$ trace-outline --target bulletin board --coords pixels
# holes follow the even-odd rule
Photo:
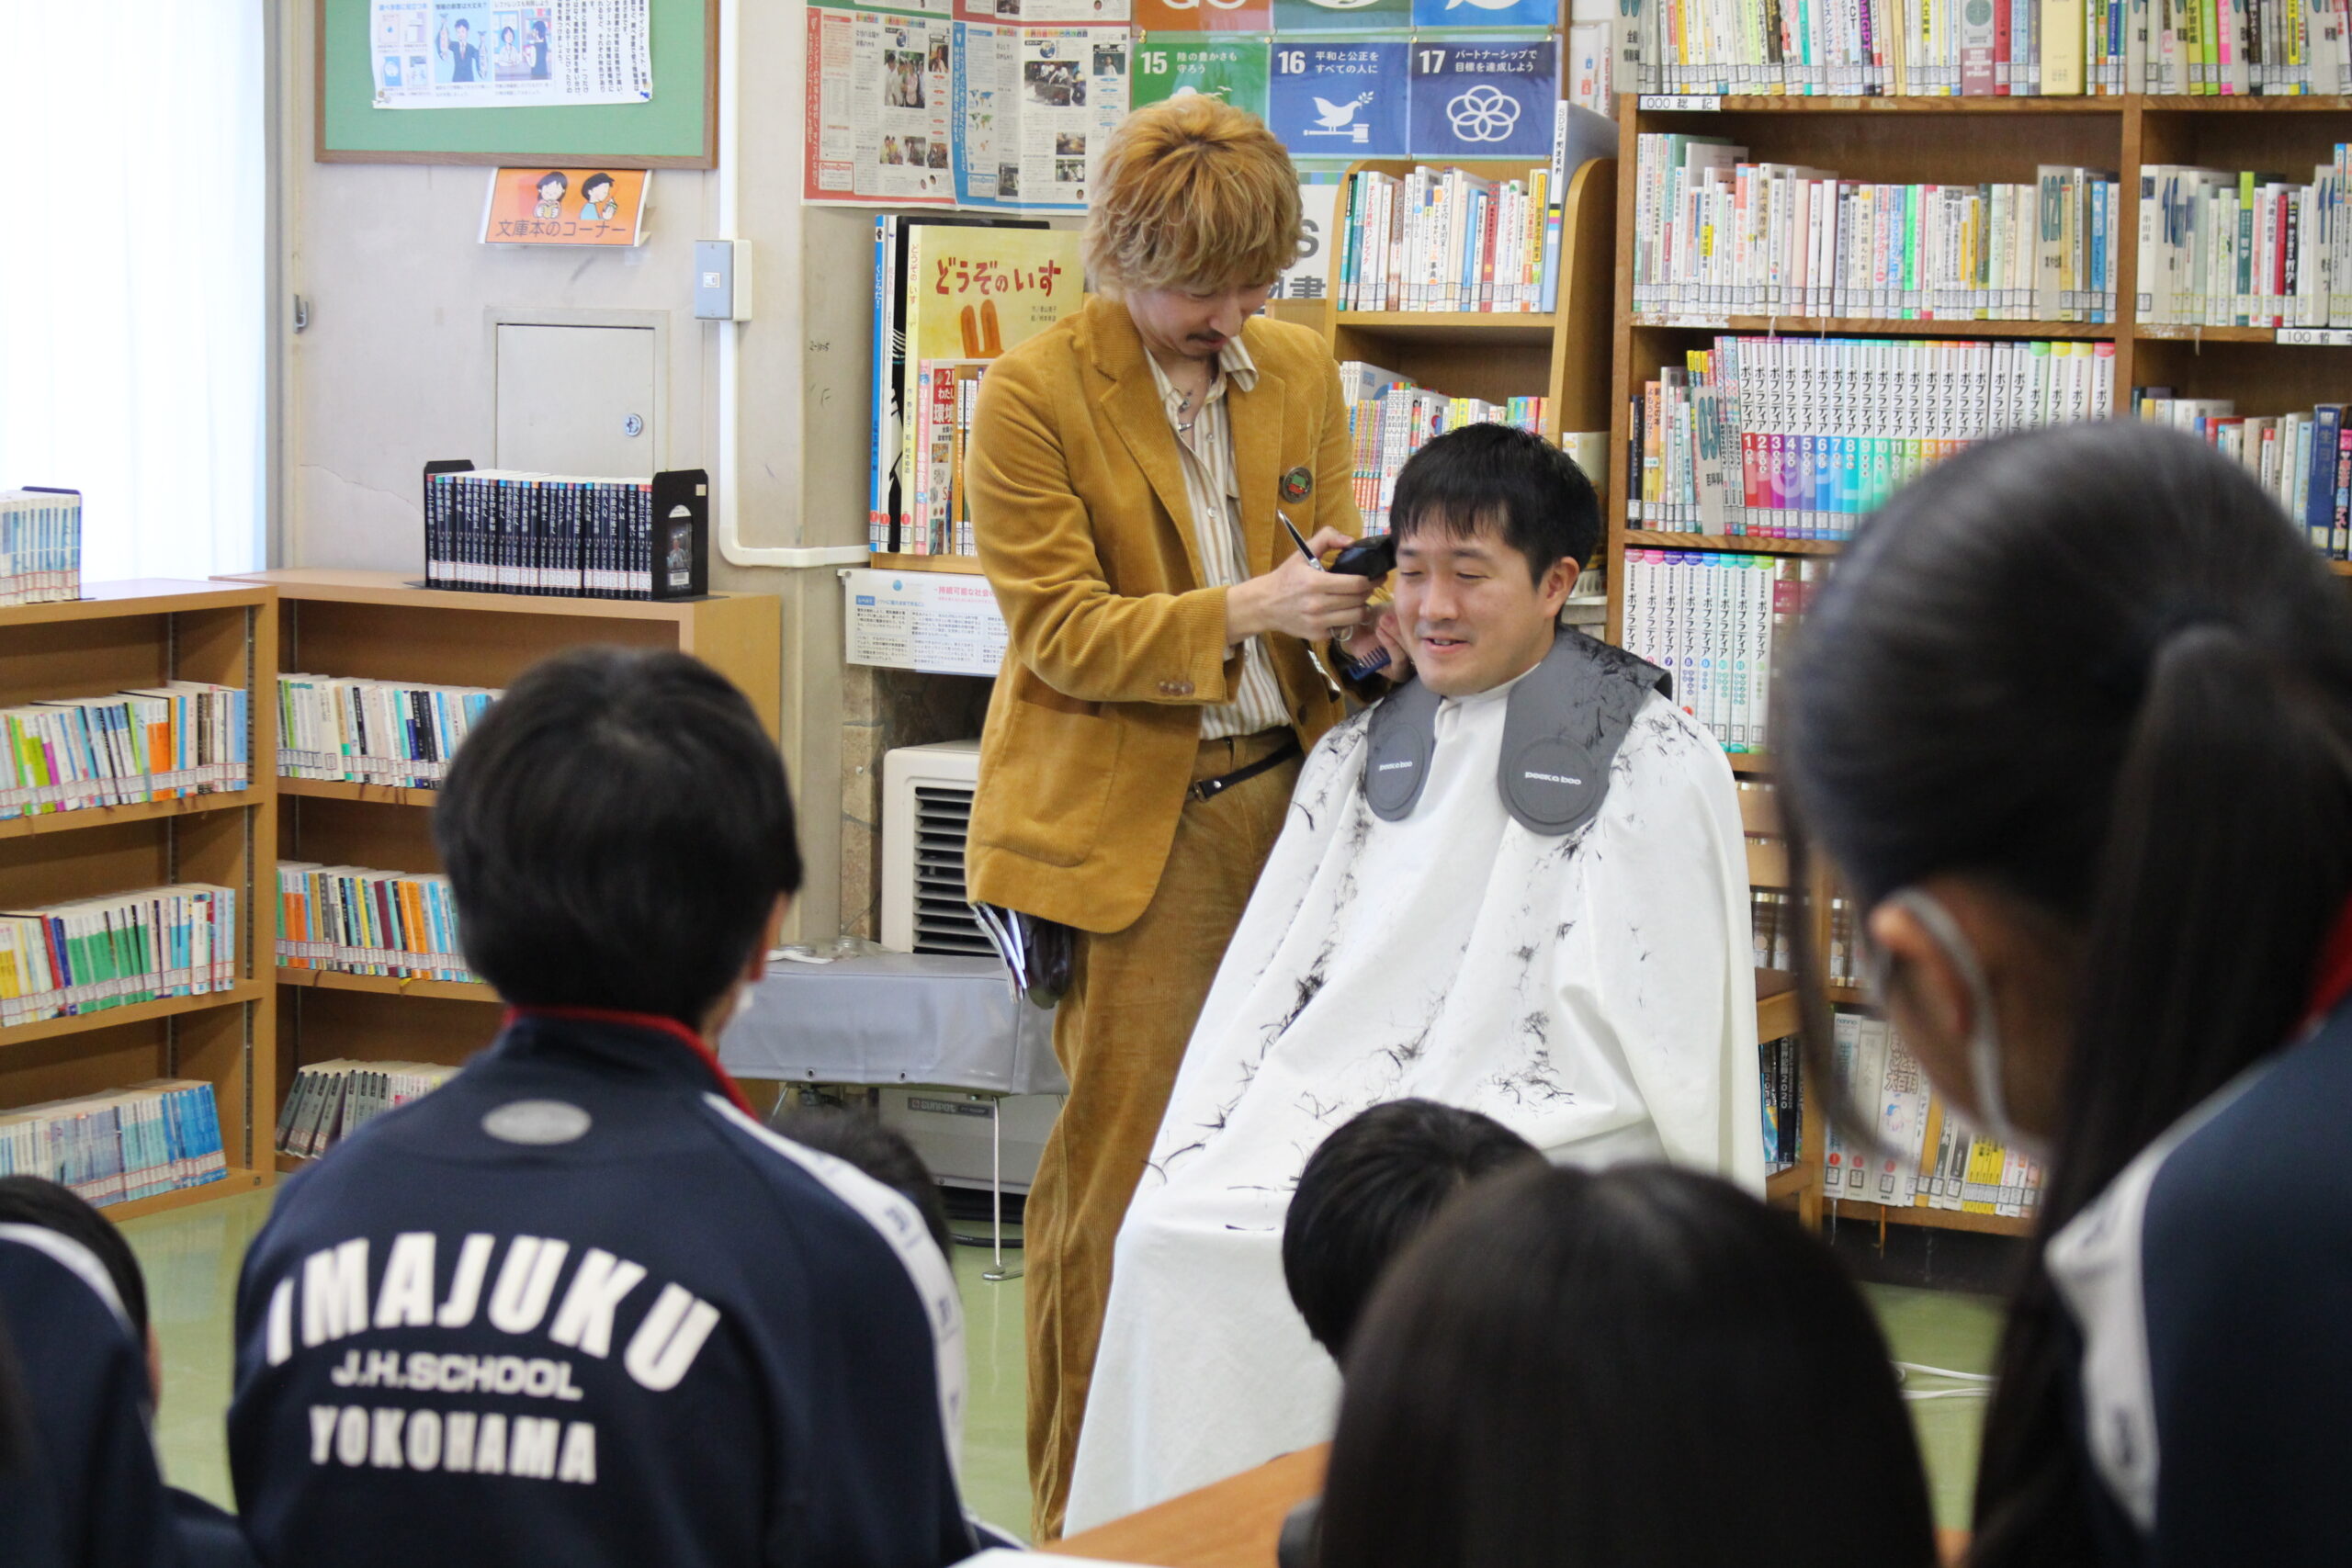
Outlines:
[[[369,0],[316,0],[315,160],[322,162],[482,164],[584,164],[629,168],[712,168],[717,163],[718,0],[650,0],[649,28],[654,93],[649,102],[610,105],[475,108],[389,109],[375,107],[368,43]]]

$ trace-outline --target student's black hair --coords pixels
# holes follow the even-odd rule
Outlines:
[[[1930,1568],[1935,1546],[1925,1478],[1880,1328],[1833,1255],[1792,1220],[1718,1179],[1661,1166],[1632,1166],[1600,1173],[1544,1167],[1481,1182],[1443,1211],[1380,1284],[1351,1353],[1321,1511],[1319,1568],[1811,1568],[1839,1562]],[[1822,1488],[1818,1457],[1830,1440],[1845,1467],[1835,1487]]]
[[[501,36],[502,39],[517,37],[515,29],[511,24],[501,28]]]
[[[529,25],[531,32],[543,39],[548,33],[548,23],[544,17],[534,17]]]
[[[834,1156],[905,1197],[915,1206],[942,1254],[953,1258],[953,1238],[939,1186],[923,1159],[903,1134],[885,1124],[871,1111],[831,1107],[784,1108],[772,1116],[770,1126],[781,1136],[809,1149]]]
[[[695,1027],[747,965],[777,897],[797,892],[803,875],[785,767],[745,697],[713,669],[684,654],[593,648],[563,653],[529,669],[492,705],[451,761],[432,823],[455,899],[461,944],[470,965],[510,1003],[602,1008],[660,1015]]]
[[[2037,1232],[2005,1333],[1979,1470],[1972,1564],[1984,1568],[2094,1560],[2088,1482],[2065,1415],[2076,1355],[2041,1249],[2164,1130],[2251,1063],[2282,1047],[2303,1012],[2322,941],[2352,888],[2352,615],[2342,585],[2244,468],[2185,434],[2141,423],[2099,423],[2010,436],[1929,469],[1867,523],[1810,613],[1776,705],[1796,887],[1816,838],[1849,881],[1858,909],[1936,873],[1971,874],[2082,934],[2082,974]],[[1800,920],[1800,964],[1818,976],[1821,959]],[[1817,1057],[1826,1024],[1816,1001],[1807,1027]]]
[[[0,1224],[22,1224],[53,1232],[86,1247],[103,1267],[119,1297],[133,1337],[143,1351],[149,1322],[149,1306],[143,1274],[125,1237],[103,1213],[68,1188],[51,1180],[28,1175],[0,1176]]]
[[[453,20],[452,27],[456,28],[464,28],[469,32],[470,27],[469,20],[462,16]]]
[[[584,197],[601,184],[609,188],[615,183],[612,175],[601,172],[592,175],[582,183],[581,189]]]
[[[1472,1180],[1541,1156],[1525,1139],[1487,1115],[1420,1099],[1406,1099],[1370,1107],[1332,1132],[1307,1160],[1288,1209],[1282,1244],[1283,1268],[1291,1298],[1316,1340],[1342,1361],[1358,1321],[1383,1271],[1448,1200]]]
[[[1589,566],[1600,543],[1601,529],[1598,497],[1589,480],[1566,452],[1534,434],[1499,423],[1473,423],[1435,437],[1408,459],[1398,476],[1392,513],[1394,531],[1400,544],[1430,525],[1460,538],[1494,526],[1510,547],[1524,555],[1535,581],[1564,558]]]
[[[552,182],[559,186],[559,195],[569,188],[568,176],[559,171],[550,171],[542,175],[535,184],[535,190],[543,191],[546,185]]]

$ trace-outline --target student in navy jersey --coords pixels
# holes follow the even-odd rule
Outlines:
[[[286,1185],[240,1279],[230,1460],[247,1530],[266,1562],[305,1568],[532,1563],[929,1568],[971,1551],[953,1472],[962,1388],[962,1321],[949,1269],[912,1204],[840,1161],[778,1138],[751,1117],[708,1047],[763,964],[801,870],[782,763],[744,698],[709,668],[684,656],[594,649],[547,661],[513,684],[454,758],[434,822],[469,963],[511,1006],[500,1037],[444,1089],[377,1120]]]
[[[2029,1270],[2012,1305],[1980,1463],[1972,1564],[2320,1564],[2352,1554],[2343,1482],[2352,1472],[2352,610],[2341,583],[2245,469],[2187,436],[2154,426],[2100,423],[1989,443],[1929,470],[1868,522],[1815,605],[1776,713],[1792,836],[1825,847],[1862,914],[1891,1014],[1942,1093],[1977,1126],[2045,1158],[2043,1199]]]

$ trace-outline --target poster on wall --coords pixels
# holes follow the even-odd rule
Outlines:
[[[1280,278],[1268,297],[1272,299],[1312,300],[1325,299],[1329,291],[1333,254],[1332,241],[1341,187],[1340,175],[1302,173],[1299,183],[1303,235],[1298,261]]]
[[[854,569],[841,572],[844,596],[844,651],[847,663],[944,673],[991,676],[1000,673],[1009,633],[985,577],[928,572],[897,573],[867,569]]]
[[[951,39],[955,25],[943,15],[808,6],[805,194],[809,199],[876,202],[900,206],[943,205],[954,203]]]
[[[1408,41],[1363,38],[1284,39],[1274,40],[1267,123],[1295,158],[1401,158],[1408,150]]]
[[[1182,33],[1146,35],[1137,41],[1132,94],[1136,107],[1191,94],[1217,97],[1262,118],[1266,117],[1269,72],[1269,46],[1266,39]]]
[[[648,238],[642,219],[651,172],[644,170],[558,169],[532,166],[493,169],[486,197],[481,239],[488,243],[615,247],[640,246]]]
[[[1020,27],[957,22],[955,52],[955,196],[967,206],[1031,211],[1079,211],[1086,208],[1091,171],[1113,129],[1127,114],[1130,38],[1125,28]]]
[[[1544,158],[1550,156],[1558,85],[1557,39],[1544,36],[1502,39],[1416,39],[1413,42],[1410,91],[1410,155],[1416,158]]]
[[[1562,8],[1558,0],[1413,0],[1413,21],[1418,28],[1509,28],[1521,29],[1548,29],[1560,25]]]
[[[395,109],[470,108],[639,103],[652,97],[648,0],[541,0],[528,4],[478,0],[370,0],[369,59],[375,107]]]
[[[1130,0],[955,0],[954,15],[957,20],[1024,26],[1094,25],[1126,25],[1130,19]]]
[[[1272,0],[1275,33],[1309,35],[1342,31],[1402,31],[1410,28],[1412,20],[1412,0]]]
[[[1266,33],[1272,27],[1272,0],[1136,0],[1135,19],[1138,30],[1144,33],[1211,32]]]

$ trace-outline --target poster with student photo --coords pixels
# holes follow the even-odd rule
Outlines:
[[[401,109],[637,103],[651,97],[649,0],[369,0],[370,67],[375,107]]]
[[[804,87],[809,116],[803,196],[808,199],[920,205],[952,203],[955,198],[951,152],[953,139],[954,25],[944,15],[865,10],[818,4],[808,6],[808,80]]]
[[[1409,155],[1415,158],[1549,158],[1559,85],[1557,40],[1549,36],[1472,40],[1416,37],[1411,47]]]
[[[1095,25],[1125,28],[1131,19],[1131,0],[954,0],[955,17],[968,22],[1016,22],[1028,26]]]
[[[1391,158],[1408,155],[1408,40],[1341,37],[1319,39],[1283,37],[1272,45],[1268,125],[1295,158]]]
[[[1264,118],[1268,110],[1269,46],[1265,39],[1179,34],[1147,34],[1137,43],[1132,91],[1136,107],[1187,95],[1216,96]]]

